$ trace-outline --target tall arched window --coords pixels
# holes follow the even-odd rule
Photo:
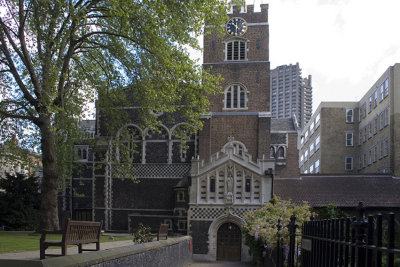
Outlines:
[[[283,147],[279,147],[278,152],[277,150],[278,158],[284,158],[285,157],[284,148]]]
[[[247,41],[243,40],[232,40],[225,43],[225,60],[229,61],[242,60],[247,60]]]
[[[271,146],[270,149],[270,158],[275,158],[275,148]]]
[[[243,86],[236,84],[228,87],[225,91],[225,108],[228,109],[243,109],[247,108],[246,94],[246,90]]]

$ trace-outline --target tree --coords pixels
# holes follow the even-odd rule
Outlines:
[[[27,177],[23,174],[19,173],[14,175],[10,174],[6,174],[6,178],[0,179],[0,225],[4,225],[9,230],[35,230],[38,224],[38,219],[40,202],[38,178],[33,176]]]
[[[88,100],[98,96],[102,108],[120,115],[115,109],[107,108],[132,102],[139,103],[143,108],[143,121],[154,124],[155,120],[149,115],[151,111],[166,112],[178,111],[196,129],[201,128],[200,115],[207,110],[208,103],[206,95],[215,93],[219,86],[219,78],[211,75],[190,59],[187,47],[198,49],[197,37],[207,31],[215,30],[223,31],[221,26],[226,19],[226,3],[222,0],[194,0],[190,1],[170,0],[159,1],[149,0],[52,0],[1,0],[0,5],[0,86],[1,93],[0,124],[2,138],[17,133],[25,145],[35,146],[39,144],[42,156],[43,170],[40,227],[51,230],[58,228],[57,204],[57,191],[59,179],[64,178],[65,163],[70,161],[70,148],[79,136],[76,131],[78,121],[83,116]],[[205,20],[208,25],[217,27],[203,27]],[[34,137],[26,138],[27,131]]]
[[[265,205],[261,208],[257,210],[247,212],[244,216],[245,223],[244,228],[246,243],[250,248],[259,262],[261,259],[264,246],[271,248],[276,248],[278,240],[278,220],[279,220],[282,227],[279,233],[279,235],[282,239],[283,245],[289,245],[289,232],[287,226],[289,224],[291,215],[296,215],[297,232],[300,232],[302,224],[309,219],[311,214],[310,207],[305,203],[302,205],[297,205],[288,200],[281,200],[278,196],[274,195],[270,202]]]

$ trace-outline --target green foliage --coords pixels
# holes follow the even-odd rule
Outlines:
[[[277,227],[279,219],[282,226],[279,234],[282,239],[282,245],[288,245],[289,241],[289,234],[287,226],[290,221],[290,217],[294,214],[296,217],[296,224],[298,225],[297,232],[300,233],[302,224],[310,218],[310,207],[305,203],[302,205],[298,205],[286,200],[282,200],[278,197],[274,195],[270,202],[262,207],[261,209],[247,212],[244,216],[245,224],[243,228],[245,233],[246,243],[250,248],[252,252],[259,261],[261,259],[264,248],[265,245],[272,249],[276,248],[278,239],[278,231]]]
[[[39,186],[38,179],[32,176],[28,177],[22,174],[13,175],[7,174],[5,179],[0,179],[0,226],[4,225],[6,230],[35,230],[38,224],[39,206],[40,205]]]
[[[138,243],[143,243],[150,242],[154,239],[153,238],[151,234],[151,228],[147,226],[145,226],[141,223],[139,223],[138,227],[132,232],[133,238],[133,242]]]
[[[334,204],[332,203],[322,208],[318,215],[318,219],[321,220],[325,219],[340,218],[345,217],[345,213],[339,208]]]
[[[145,126],[157,125],[157,117],[150,115],[151,111],[162,112],[179,112],[190,125],[189,129],[193,133],[202,127],[200,116],[207,111],[209,103],[206,96],[220,91],[220,78],[212,75],[191,59],[187,48],[199,49],[198,36],[212,30],[223,32],[222,24],[227,20],[225,0],[162,1],[146,0],[97,0],[77,1],[52,0],[24,1],[5,0],[0,2],[0,9],[7,12],[0,12],[0,140],[5,140],[14,135],[27,147],[41,151],[43,156],[43,188],[44,202],[56,201],[57,180],[70,176],[70,165],[73,160],[72,144],[80,141],[79,122],[90,110],[90,104],[98,97],[97,106],[102,115],[102,121],[107,127],[107,136],[114,136],[121,125],[127,121],[128,115],[125,107],[134,105],[140,107],[139,116]],[[43,227],[51,229],[56,225],[57,211],[54,206],[47,212],[42,208]],[[205,21],[211,27],[203,27]]]
[[[28,234],[25,232],[14,232],[0,231],[0,253],[6,253],[24,251],[31,251],[40,249],[40,234]],[[132,238],[129,236],[115,236],[111,239],[110,236],[100,236],[100,243],[109,242],[120,241],[125,240],[129,240]],[[59,234],[51,234],[46,236],[46,240],[61,240],[62,236]]]

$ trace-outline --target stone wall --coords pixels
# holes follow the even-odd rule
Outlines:
[[[110,249],[101,251],[86,252],[81,254],[70,255],[59,257],[50,258],[42,260],[0,260],[0,266],[4,267],[15,266],[32,266],[36,267],[49,266],[57,266],[61,267],[72,266],[88,266],[101,267],[105,266],[109,267],[120,266],[160,266],[179,267],[188,265],[192,260],[192,239],[188,236],[177,238],[171,238],[167,240],[155,241],[150,243],[138,244]]]

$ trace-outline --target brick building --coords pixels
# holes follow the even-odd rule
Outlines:
[[[272,181],[271,177],[275,164],[275,159],[268,157],[271,143],[271,122],[269,84],[270,67],[269,56],[269,42],[268,5],[261,5],[261,12],[254,12],[253,5],[248,5],[246,11],[234,6],[226,25],[226,35],[221,37],[217,34],[211,34],[204,37],[204,57],[203,64],[205,68],[211,68],[212,73],[219,74],[223,77],[222,87],[225,93],[211,97],[210,114],[204,118],[204,127],[199,136],[199,157],[192,160],[190,197],[188,215],[189,233],[193,238],[193,252],[195,258],[205,260],[235,260],[249,261],[250,257],[242,239],[241,228],[244,222],[242,216],[246,211],[259,208],[270,200],[272,191]]]
[[[310,121],[302,131],[299,140],[299,164],[301,173],[342,174],[388,173],[396,176],[400,176],[400,170],[399,166],[400,154],[399,140],[400,132],[399,122],[400,112],[398,103],[400,99],[400,64],[398,63],[393,66],[389,67],[358,102],[322,102],[313,115]]]
[[[158,132],[142,127],[137,115],[141,107],[133,104],[130,109],[130,120],[113,132],[106,132],[105,114],[98,110],[95,122],[89,122],[84,125],[89,134],[93,132],[91,126],[95,125],[96,146],[92,149],[88,143],[76,145],[77,166],[70,181],[73,190],[66,190],[59,200],[64,210],[71,210],[73,218],[99,221],[103,220],[106,231],[130,231],[141,223],[156,229],[160,223],[169,223],[170,231],[193,236],[193,257],[204,260],[234,260],[249,261],[251,257],[242,237],[243,214],[247,211],[259,208],[271,199],[274,173],[280,177],[296,177],[299,172],[298,164],[288,164],[288,160],[297,162],[298,153],[296,144],[298,127],[295,119],[271,120],[270,105],[270,75],[268,5],[261,5],[261,12],[255,12],[251,4],[244,9],[233,7],[225,26],[226,35],[211,34],[204,37],[204,67],[223,77],[222,86],[224,93],[210,97],[210,112],[203,116],[204,128],[186,141],[187,149],[182,149],[180,137],[176,134],[185,123],[178,114],[151,114],[163,122]],[[116,145],[120,141],[129,148],[135,147],[136,153],[130,154],[134,169],[131,173],[121,172],[120,151]],[[139,184],[127,178],[128,174],[135,176]]]

